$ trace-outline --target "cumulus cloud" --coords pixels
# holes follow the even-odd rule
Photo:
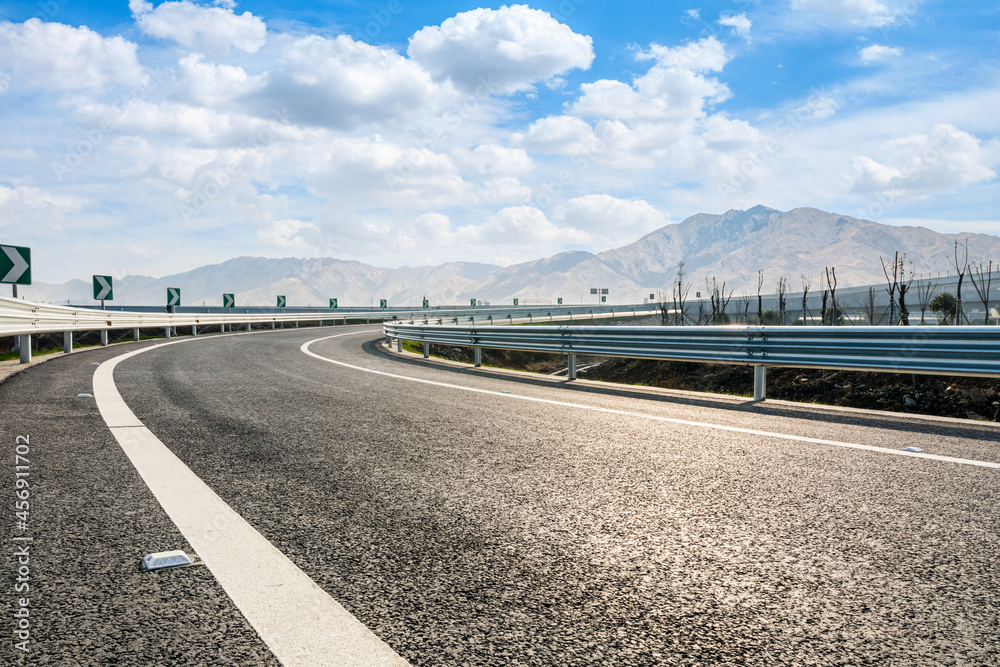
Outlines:
[[[425,27],[410,37],[408,55],[440,80],[449,79],[463,90],[471,92],[480,87],[502,94],[531,89],[536,82],[548,80],[571,69],[588,69],[594,57],[591,38],[576,33],[546,12],[515,4],[495,10],[481,8],[459,14],[436,26]]]
[[[259,90],[265,85],[265,76],[249,76],[242,67],[204,63],[202,54],[190,54],[179,61],[176,81],[179,93],[192,102],[211,107],[217,107]]]
[[[135,85],[144,82],[146,76],[136,57],[136,44],[119,37],[104,37],[84,26],[78,28],[56,23],[45,23],[35,17],[20,24],[0,23],[0,79],[11,81],[4,86],[14,85],[22,89],[66,90],[96,88],[117,84]]]
[[[258,230],[257,235],[258,239],[267,246],[281,248],[311,254],[314,244],[320,233],[319,228],[312,223],[294,219],[281,219],[272,222],[262,229]]]
[[[938,123],[930,134],[916,134],[892,140],[881,146],[882,162],[867,156],[855,156],[850,163],[851,171],[849,177],[852,192],[860,194],[891,193],[895,196],[928,197],[938,193],[951,192],[967,185],[996,178],[996,174],[990,167],[990,153],[977,138],[951,125]]]
[[[269,108],[287,105],[296,122],[339,129],[352,129],[365,124],[409,117],[431,106],[442,104],[451,99],[450,88],[433,83],[429,74],[416,64],[391,49],[379,48],[344,35],[331,39],[313,35],[294,41],[283,49],[281,57],[282,70],[268,73],[266,84],[254,98],[259,113],[266,113]]]
[[[560,245],[586,242],[588,238],[586,234],[568,227],[561,227],[549,221],[542,211],[530,206],[510,206],[502,209],[495,214],[488,217],[484,223],[460,227],[456,233],[461,240],[481,244],[488,244],[510,248],[552,247],[556,244]]]
[[[596,117],[629,121],[662,121],[689,122],[705,115],[704,105],[721,102],[729,98],[731,93],[727,86],[716,79],[706,76],[705,72],[720,71],[730,58],[721,42],[713,36],[677,47],[651,46],[649,50],[637,52],[637,59],[656,61],[647,73],[635,79],[631,85],[615,80],[601,80],[580,86],[583,93],[570,108],[573,114],[584,117]]]
[[[732,29],[733,33],[746,40],[750,41],[750,31],[753,23],[748,19],[745,13],[741,13],[736,15],[725,15],[720,17],[718,21],[720,25],[728,27]]]
[[[883,45],[873,44],[860,50],[861,63],[867,65],[883,61],[902,55],[902,49]]]
[[[144,33],[159,39],[169,39],[208,56],[220,56],[228,54],[233,47],[248,53],[257,52],[266,42],[266,27],[263,21],[248,11],[238,15],[234,12],[235,3],[223,1],[222,6],[204,6],[185,0],[164,2],[154,8],[153,4],[144,0],[129,0],[129,6],[137,23]]]
[[[831,23],[867,27],[882,27],[901,22],[914,11],[919,3],[912,0],[791,0],[791,10],[825,19]]]
[[[630,242],[669,223],[668,219],[654,207],[644,200],[632,200],[622,199],[606,194],[591,194],[570,199],[559,211],[557,219],[566,225],[576,230],[586,232],[595,246],[610,247]]]

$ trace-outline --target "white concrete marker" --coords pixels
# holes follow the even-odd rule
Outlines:
[[[358,666],[408,665],[405,661],[345,609],[233,510],[142,424],[124,402],[114,383],[113,372],[118,363],[150,349],[161,349],[163,344],[119,356],[104,363],[94,372],[94,391],[98,408],[114,436],[160,504],[248,621],[283,665],[308,667],[321,665]],[[174,344],[206,339],[191,338]]]
[[[501,396],[506,399],[512,399],[573,408],[701,428],[713,429],[805,443],[840,447],[937,461],[949,463],[1000,469],[1000,463],[982,461],[907,451],[867,445],[822,439],[686,420],[554,400],[511,394],[508,390],[496,391],[463,386],[374,370],[369,370],[359,366],[321,356],[312,352],[308,348],[314,343],[339,336],[330,336],[306,342],[299,348],[303,353],[320,360],[360,371],[418,383],[471,392]]]

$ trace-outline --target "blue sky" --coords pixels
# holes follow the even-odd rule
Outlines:
[[[1000,8],[995,3],[906,0],[801,0],[671,3],[566,0],[515,5],[387,0],[380,2],[91,2],[0,3],[0,242],[32,246],[34,280],[54,283],[95,273],[164,275],[242,255],[340,257],[385,266],[432,264],[459,260],[509,264],[572,249],[605,250],[698,212],[719,213],[760,203],[784,210],[806,205],[887,223],[921,225],[944,232],[999,232],[1000,96]]]

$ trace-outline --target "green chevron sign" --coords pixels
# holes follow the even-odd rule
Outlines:
[[[561,297],[560,296],[557,300],[557,305],[562,305],[563,303],[563,298]]]
[[[380,302],[380,308],[385,309],[383,308],[387,308],[387,300],[385,299],[381,299]]]
[[[113,280],[111,276],[105,276],[93,275],[93,287],[94,299],[100,301],[108,301],[113,300]]]
[[[230,293],[223,293],[223,307],[228,308],[235,308],[235,298],[234,294]]]
[[[4,245],[0,245],[0,283],[31,285],[30,256],[30,248]]]
[[[477,304],[477,300],[475,299],[470,299],[470,306],[475,307]]]
[[[286,307],[286,297],[281,295],[280,295],[278,296],[277,297],[277,307],[282,308]]]
[[[422,305],[423,308],[429,308],[429,301],[427,298],[423,298]]]
[[[338,299],[336,298],[331,298],[330,301],[330,306],[328,306],[332,309],[334,309],[338,308]]]
[[[519,300],[518,298],[514,298],[513,301],[513,306],[518,306],[519,304]]]
[[[167,306],[181,306],[181,299],[180,288],[173,288],[167,287]]]

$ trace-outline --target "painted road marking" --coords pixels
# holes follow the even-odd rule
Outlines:
[[[699,428],[704,428],[811,444],[831,446],[917,458],[949,463],[1000,469],[1000,463],[982,461],[922,453],[908,452],[896,449],[808,437],[672,418],[614,409],[506,393],[499,391],[482,389],[429,380],[364,368],[318,355],[307,349],[314,343],[340,336],[327,336],[304,343],[300,348],[302,352],[317,359],[360,371],[428,385],[499,396],[503,398],[520,400],[644,419]]]
[[[320,587],[231,508],[143,425],[123,400],[112,378],[116,364],[148,350],[199,338],[147,347],[114,358],[97,367],[94,377],[95,401],[108,427],[157,500],[255,630],[282,664],[287,666],[338,665],[372,666],[409,664]]]

